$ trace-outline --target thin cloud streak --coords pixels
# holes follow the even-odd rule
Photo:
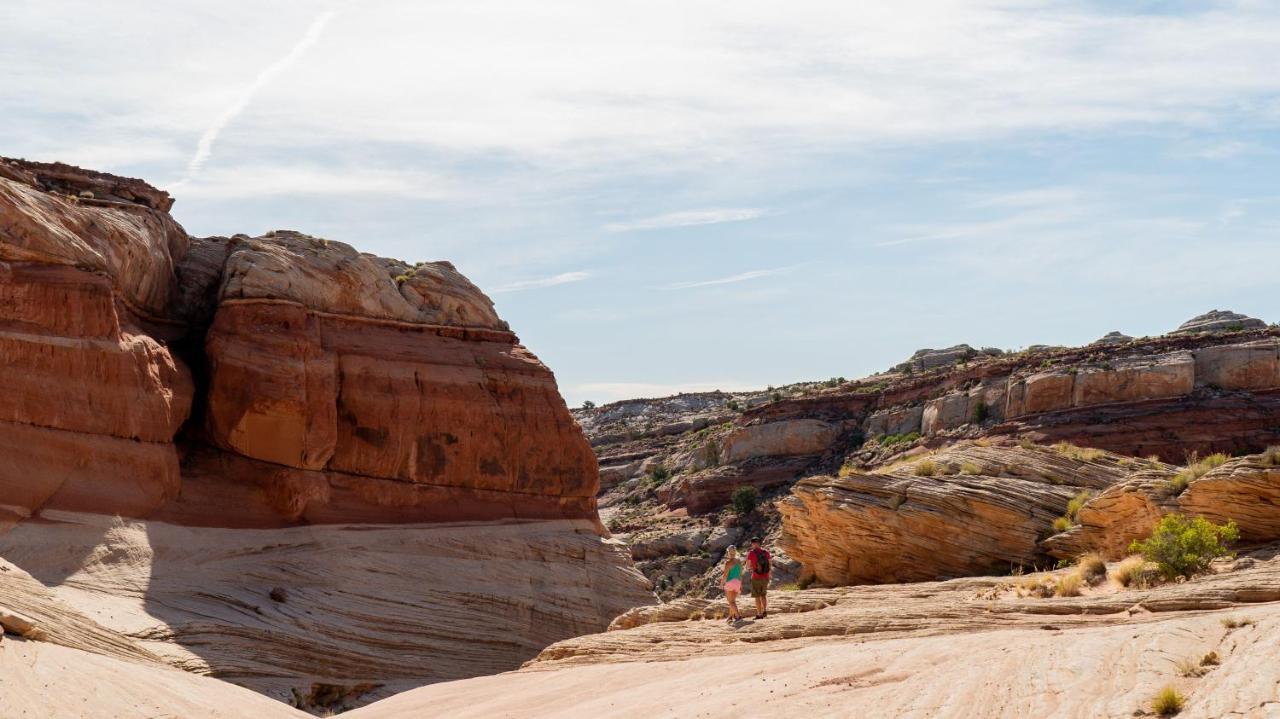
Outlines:
[[[338,13],[326,10],[313,21],[300,41],[285,55],[260,72],[250,85],[245,88],[233,104],[226,108],[205,131],[199,139],[196,151],[189,162],[184,177],[172,186],[179,188],[191,182],[199,173],[212,154],[214,146],[221,133],[245,110],[259,92],[278,76],[299,60],[311,46],[317,42],[326,26]]]
[[[676,290],[730,284],[742,282],[779,274],[793,269],[794,265],[778,268],[748,271],[726,277],[708,280],[680,282],[662,286],[663,290]]]
[[[764,216],[766,211],[759,208],[713,208],[699,210],[685,211],[665,214],[643,219],[606,225],[605,230],[615,233],[695,226],[747,221]]]
[[[515,292],[533,289],[537,289],[577,282],[587,279],[591,274],[584,271],[575,271],[559,274],[551,277],[514,282],[499,287],[491,291],[495,294]]]

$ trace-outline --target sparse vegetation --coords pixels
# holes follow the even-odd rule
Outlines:
[[[990,417],[990,408],[984,400],[978,400],[973,407],[971,414],[971,419],[973,423],[980,424],[985,421]]]
[[[1038,445],[1034,442],[1027,438],[1023,438],[1019,440],[1018,445],[1021,449],[1028,450],[1035,449]]]
[[[1055,519],[1052,526],[1055,533],[1059,533],[1067,531],[1073,526],[1070,518],[1063,516]]]
[[[1081,592],[1082,579],[1079,573],[1073,572],[1062,576],[1057,579],[1055,585],[1054,592],[1056,596],[1065,597],[1073,597],[1080,596]]]
[[[1098,459],[1106,454],[1103,450],[1095,448],[1083,448],[1068,442],[1063,441],[1054,444],[1053,449],[1061,455],[1074,459],[1082,461],[1093,461]]]
[[[1097,553],[1088,553],[1078,558],[1076,566],[1077,572],[1084,582],[1090,585],[1095,585],[1105,580],[1107,576],[1107,566],[1105,560]]]
[[[1261,461],[1264,466],[1280,466],[1280,446],[1269,446],[1262,454]]]
[[[759,496],[756,488],[752,486],[740,486],[733,491],[731,501],[734,513],[740,516],[747,515],[754,511],[758,503]]]
[[[965,475],[978,475],[982,474],[982,467],[975,462],[969,461],[961,464],[960,469],[960,474]]]
[[[933,459],[925,459],[916,463],[913,469],[913,473],[917,476],[930,477],[936,476],[939,471],[939,466]]]
[[[1149,539],[1130,543],[1130,550],[1157,564],[1161,575],[1170,580],[1180,576],[1189,577],[1205,570],[1214,559],[1232,555],[1227,546],[1238,540],[1239,532],[1233,520],[1224,525],[1217,525],[1201,517],[1189,519],[1179,514],[1170,514],[1160,520]]]
[[[654,486],[662,485],[672,477],[671,471],[662,465],[657,465],[650,471],[649,476],[650,483]]]
[[[1210,651],[1203,656],[1200,662],[1201,667],[1219,666],[1221,662],[1220,658],[1216,651]]]
[[[1214,453],[1202,459],[1198,459],[1197,454],[1193,453],[1188,456],[1187,465],[1166,483],[1171,496],[1180,495],[1189,485],[1192,481],[1203,476],[1213,469],[1225,463],[1230,458],[1223,453]]]
[[[838,476],[843,478],[851,475],[858,471],[855,461],[851,458],[844,460],[844,462],[838,470]]]
[[[1170,685],[1160,690],[1151,702],[1153,711],[1160,716],[1172,716],[1181,712],[1185,704],[1185,698],[1174,686]]]
[[[1130,556],[1119,563],[1111,573],[1111,579],[1123,587],[1140,586],[1144,570],[1147,562],[1143,556]]]
[[[776,402],[781,401],[782,397],[780,392],[775,391],[770,394],[771,401]]]
[[[727,408],[732,411],[741,411],[740,403],[735,400],[730,400],[727,404]]]
[[[596,404],[592,401],[588,400],[583,402],[582,409],[587,410],[591,410],[596,408]]]
[[[1248,617],[1226,617],[1219,621],[1225,629],[1234,629],[1253,625],[1255,621]]]
[[[1197,678],[1203,676],[1207,671],[1200,663],[1193,659],[1183,659],[1176,662],[1176,667],[1180,676],[1187,678]]]
[[[920,433],[914,431],[907,433],[885,435],[879,438],[880,444],[885,447],[890,447],[899,444],[906,444],[913,443],[921,437]]]
[[[1080,490],[1068,503],[1065,514],[1054,521],[1053,528],[1058,533],[1066,531],[1078,523],[1078,514],[1081,508],[1093,497],[1093,493],[1089,490]]]

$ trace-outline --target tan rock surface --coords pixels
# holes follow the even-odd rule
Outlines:
[[[1271,550],[1246,568],[1151,590],[1125,591],[1111,587],[1074,599],[1018,599],[998,591],[1009,579],[979,578],[947,582],[772,593],[781,613],[733,627],[714,621],[660,621],[555,644],[519,672],[435,685],[373,704],[352,714],[354,719],[398,719],[432,711],[459,717],[560,717],[734,716],[967,717],[1117,717],[1141,714],[1159,688],[1173,683],[1190,698],[1182,717],[1267,716],[1280,676],[1270,635],[1280,624],[1280,566]],[[1215,650],[1223,662],[1200,678],[1182,678],[1177,662],[1194,661]],[[1227,630],[1220,619],[1248,617],[1255,624]]]
[[[207,529],[57,513],[58,523],[24,523],[0,538],[0,554],[19,569],[0,573],[0,605],[36,618],[50,641],[102,654],[157,660],[187,671],[219,677],[284,701],[318,681],[342,686],[379,685],[364,701],[419,685],[513,669],[553,641],[604,629],[612,618],[630,607],[654,601],[645,581],[632,567],[622,545],[598,538],[593,523],[562,521],[467,525],[301,527],[281,530]],[[284,589],[284,602],[271,598],[275,588]]]
[[[1072,457],[1045,447],[956,445],[915,463],[887,467],[883,473],[852,472],[843,477],[810,477],[797,483],[790,496],[777,503],[783,518],[783,547],[822,583],[833,584],[915,581],[1005,571],[1014,566],[1046,563],[1038,544],[1056,518],[1064,514],[1068,501],[1082,490],[1100,491],[1127,475],[1119,457],[1104,454],[1090,459]],[[920,476],[924,462],[935,467],[936,476]]]
[[[726,438],[723,450],[723,459],[727,462],[739,462],[761,457],[815,454],[823,452],[839,433],[840,426],[817,420],[785,420],[743,427],[734,431]]]

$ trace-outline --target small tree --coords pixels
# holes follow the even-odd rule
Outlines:
[[[596,408],[596,404],[592,401],[588,400],[583,402],[582,409],[587,410],[591,410]]]
[[[749,514],[754,511],[758,503],[758,492],[756,488],[748,485],[739,487],[734,490],[731,500],[734,512],[740,516]]]
[[[978,400],[974,406],[972,412],[972,419],[973,423],[980,424],[988,419],[990,415],[990,408],[984,400]]]
[[[1179,514],[1170,514],[1159,520],[1149,540],[1131,542],[1130,551],[1140,554],[1149,561],[1157,563],[1161,574],[1169,581],[1179,576],[1188,577],[1205,570],[1214,559],[1234,554],[1226,547],[1239,539],[1239,531],[1233,520],[1224,525],[1217,525],[1201,517],[1191,519]]]

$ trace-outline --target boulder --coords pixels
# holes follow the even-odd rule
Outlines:
[[[933,462],[934,476],[929,476],[915,464],[897,465],[882,473],[851,473],[843,477],[811,477],[798,481],[790,496],[776,503],[783,520],[782,549],[804,565],[805,571],[825,585],[923,581],[969,575],[1007,572],[1013,567],[1046,562],[1038,542],[1065,511],[1068,501],[1082,490],[1101,491],[1126,476],[1119,457],[1103,454],[1086,459],[1039,447],[964,445],[953,446],[919,462]]]
[[[864,425],[864,434],[868,437],[908,434],[912,432],[921,432],[924,408],[923,404],[876,411],[869,416]]]
[[[1134,338],[1117,331],[1111,331],[1091,344],[1114,345],[1122,345],[1131,342]]]

